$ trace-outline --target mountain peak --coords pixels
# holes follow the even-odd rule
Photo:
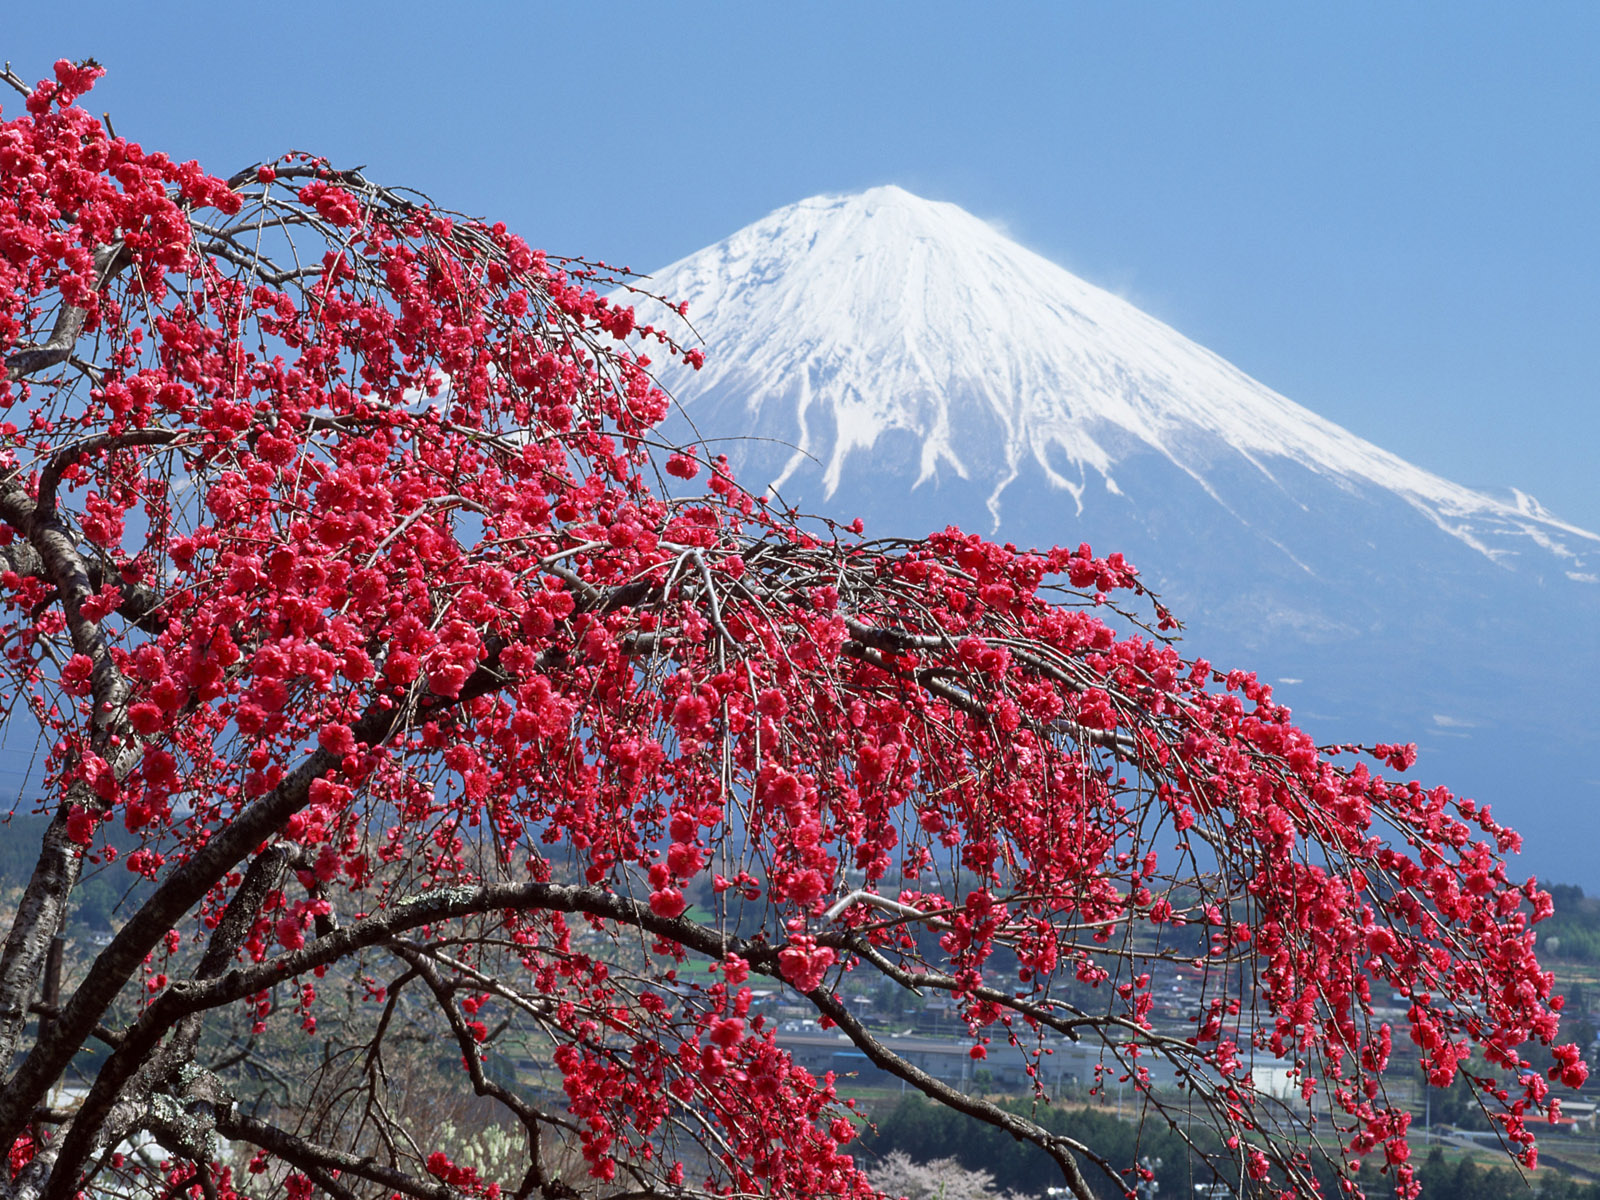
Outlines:
[[[706,366],[697,375],[669,367],[662,379],[703,433],[754,432],[787,445],[781,452],[745,453],[782,490],[809,480],[831,499],[850,471],[874,471],[890,445],[911,491],[956,483],[981,490],[991,523],[1001,525],[1009,492],[1027,477],[1040,478],[1082,514],[1090,496],[1123,496],[1122,467],[1132,458],[1163,460],[1227,508],[1217,471],[1249,473],[1271,486],[1289,466],[1345,489],[1377,489],[1400,498],[1453,536],[1497,561],[1537,543],[1583,575],[1579,554],[1600,549],[1600,538],[1521,500],[1508,503],[1432,475],[1295,404],[1131,304],[1025,248],[955,204],[924,199],[893,184],[853,194],[815,196],[783,208],[657,273],[651,283],[660,294],[688,302],[706,346]]]
[[[978,220],[955,204],[922,197],[892,182],[851,193],[823,193],[802,200],[775,211],[772,215],[796,209],[814,209],[826,211],[851,210],[866,217],[895,212],[922,216],[936,221],[940,215],[958,214],[967,220]]]

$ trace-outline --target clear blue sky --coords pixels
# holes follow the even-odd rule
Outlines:
[[[31,79],[58,57],[96,56],[112,70],[91,103],[111,110],[119,132],[222,173],[294,146],[429,192],[446,205],[505,220],[539,245],[652,269],[802,196],[894,182],[1000,222],[1021,241],[1140,305],[1285,394],[1422,465],[1470,485],[1529,489],[1560,516],[1600,529],[1600,4],[1309,5],[910,4],[684,5],[103,3],[80,1],[14,7],[0,33],[0,54]]]

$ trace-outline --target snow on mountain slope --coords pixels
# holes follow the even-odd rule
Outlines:
[[[772,468],[779,489],[814,462],[830,499],[851,467],[869,469],[874,452],[889,434],[911,439],[916,487],[956,478],[980,486],[993,524],[1001,526],[1008,489],[1025,473],[1039,473],[1081,511],[1093,488],[1120,495],[1119,465],[1138,452],[1158,454],[1247,524],[1252,518],[1218,493],[1210,478],[1220,458],[1241,458],[1273,485],[1290,463],[1344,489],[1378,488],[1397,497],[1454,537],[1498,561],[1541,547],[1574,579],[1593,578],[1600,536],[1559,520],[1520,492],[1508,503],[1434,476],[1295,404],[1133,306],[1028,250],[953,204],[927,201],[891,185],[850,196],[818,196],[787,207],[652,276],[652,289],[685,302],[708,354],[701,373],[671,368],[662,377],[700,428],[728,435],[735,423],[794,444]]]

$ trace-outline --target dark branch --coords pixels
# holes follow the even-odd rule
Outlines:
[[[123,1056],[135,1063],[153,1051],[166,1032],[193,1014],[232,1003],[372,946],[391,943],[400,933],[446,920],[497,911],[530,910],[588,914],[632,926],[719,960],[736,953],[764,976],[782,979],[776,947],[698,925],[682,918],[662,918],[643,904],[598,888],[538,883],[445,888],[426,893],[319,938],[300,949],[263,965],[233,969],[219,978],[176,983],[154,1001],[131,1028],[113,1060]],[[1072,1153],[1101,1161],[1079,1143],[1060,1137],[985,1101],[960,1094],[888,1050],[861,1025],[832,992],[819,988],[807,998],[877,1064],[940,1102],[988,1122],[1048,1151],[1081,1200],[1093,1200]],[[102,1070],[102,1079],[115,1068],[110,1061]],[[412,968],[421,972],[424,964],[413,960]]]
[[[832,1020],[875,1065],[910,1084],[936,1102],[1001,1129],[1020,1141],[1027,1141],[1046,1151],[1057,1164],[1078,1200],[1096,1200],[1073,1156],[1074,1152],[1086,1155],[1115,1179],[1115,1169],[1075,1140],[1050,1133],[1042,1127],[979,1097],[970,1096],[943,1082],[890,1051],[868,1031],[831,990],[818,988],[806,996],[825,1015]]]
[[[419,1178],[380,1163],[368,1157],[362,1157],[311,1142],[238,1110],[234,1109],[218,1114],[216,1130],[224,1136],[260,1147],[302,1170],[324,1174],[334,1171],[366,1180],[420,1200],[459,1200],[461,1194],[440,1181]]]
[[[5,381],[13,382],[49,369],[67,361],[87,319],[87,310],[74,305],[63,304],[48,339],[43,344],[16,351],[6,359]],[[122,242],[95,250],[94,263],[96,276],[95,289],[101,288],[113,277],[132,263],[133,257]]]

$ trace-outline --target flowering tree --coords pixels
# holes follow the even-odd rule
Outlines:
[[[44,732],[45,767],[30,803],[50,819],[0,956],[0,1196],[324,1194],[343,1196],[871,1195],[848,1150],[856,1129],[832,1079],[797,1067],[752,1002],[754,982],[781,989],[907,1086],[1044,1148],[1081,1198],[1097,1166],[1131,1188],[1137,1171],[915,1067],[861,1013],[858,978],[951,996],[979,1059],[998,1041],[1031,1056],[1080,1040],[1161,1119],[1266,1188],[1310,1192],[1310,1154],[1386,1158],[1407,1192],[1406,1116],[1382,1090],[1392,1031],[1373,1017],[1373,989],[1407,996],[1405,1031],[1440,1086],[1480,1050],[1472,1082],[1518,1156],[1535,1161],[1529,1120],[1556,1107],[1522,1047],[1555,1040],[1559,1002],[1531,950],[1544,893],[1509,884],[1500,855],[1517,843],[1483,808],[1369,771],[1353,746],[1319,750],[1254,678],[1182,658],[1163,633],[1173,625],[1118,554],[1019,551],[950,529],[917,542],[865,541],[855,529],[803,523],[739,489],[720,462],[652,440],[667,407],[640,351],[698,358],[593,290],[619,282],[603,265],[552,261],[509,233],[295,155],[223,180],[114,136],[76,103],[100,72],[66,63],[24,94],[26,112],[0,126],[0,632],[12,729]],[[397,1099],[398,1044],[446,1047],[440,1073],[520,1132],[520,1171],[490,1179],[460,1154],[452,1127]],[[37,982],[87,871],[120,873],[131,887],[113,936],[42,1001]],[[1150,966],[1168,959],[1205,978],[1187,1035],[1153,1023]],[[1254,1085],[1251,1062],[1292,1069],[1299,1099],[1274,1099]],[[1573,1086],[1585,1075],[1574,1048],[1556,1047],[1550,1077]],[[1403,769],[1409,748],[1365,752]],[[582,1150],[576,1174],[551,1148]]]
[[[924,1163],[915,1162],[903,1152],[895,1151],[886,1155],[871,1173],[872,1182],[887,1195],[913,1200],[1032,1200],[1016,1193],[996,1191],[992,1176],[985,1171],[964,1169],[955,1159],[939,1159]]]

